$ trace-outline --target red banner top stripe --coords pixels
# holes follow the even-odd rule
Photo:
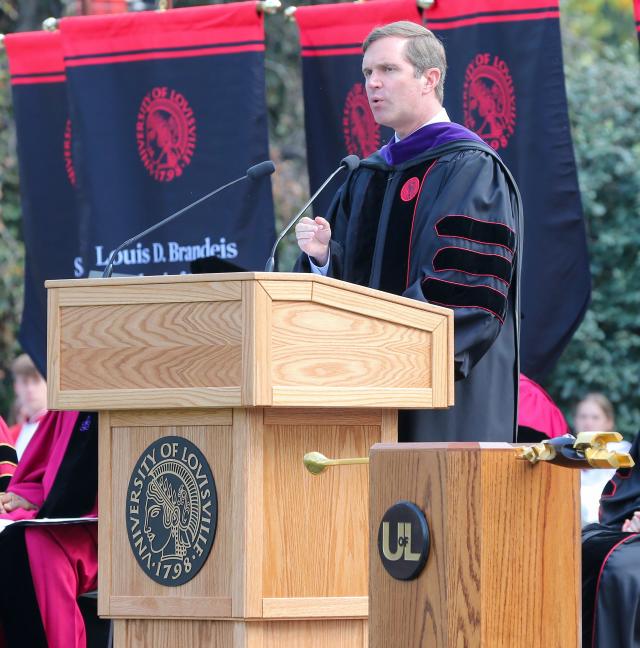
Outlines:
[[[508,22],[517,22],[534,20],[553,19],[559,19],[561,14],[558,10],[543,12],[525,13],[474,17],[469,19],[461,18],[447,21],[442,23],[435,23],[426,21],[426,27],[436,32],[443,30],[482,24],[494,24]]]
[[[226,54],[232,54],[244,52],[255,52],[264,51],[265,47],[261,44],[254,45],[234,46],[227,46],[211,48],[204,48],[180,50],[169,52],[155,51],[143,53],[133,53],[102,56],[94,58],[90,57],[84,58],[80,60],[73,60],[67,63],[67,67],[77,67],[87,65],[103,65],[113,63],[122,63],[153,60],[161,60],[185,58],[192,58],[202,56]]]
[[[257,2],[252,1],[218,5],[201,6],[160,12],[152,11],[110,15],[63,18],[59,23],[62,36],[62,46],[65,59],[146,50],[161,50],[218,44],[231,44],[241,42],[264,40],[264,16],[256,11]]]
[[[9,63],[9,71],[11,76],[20,75],[57,75],[64,74],[64,66],[60,34],[56,32],[26,32],[7,34],[4,41]]]
[[[431,20],[435,20],[467,17],[474,14],[521,12],[545,9],[559,9],[559,0],[447,0],[445,1],[436,1],[433,6],[426,11],[425,16],[427,23]]]
[[[17,77],[11,78],[11,86],[26,85],[35,85],[55,83],[66,83],[66,75],[62,74],[57,75],[52,75]]]
[[[398,20],[408,20],[421,24],[421,15],[416,4],[416,0],[373,0],[363,3],[345,3],[297,7],[295,16],[300,32],[301,47],[325,47],[330,46],[360,44],[374,27]]]
[[[634,9],[636,22],[640,22],[640,0],[634,0]]]

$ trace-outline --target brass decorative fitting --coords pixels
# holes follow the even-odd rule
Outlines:
[[[42,28],[44,31],[53,32],[57,31],[59,22],[59,20],[53,17],[49,17],[42,22]]]
[[[281,10],[282,6],[281,0],[262,0],[257,3],[257,11],[266,14],[272,15],[276,13]]]
[[[367,457],[339,459],[330,459],[321,453],[319,452],[310,452],[304,455],[303,462],[308,471],[315,475],[318,475],[331,466],[342,465],[367,464],[369,463],[369,458]]]

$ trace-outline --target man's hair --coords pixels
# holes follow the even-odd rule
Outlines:
[[[444,47],[438,38],[428,29],[418,24],[408,21],[398,21],[374,29],[367,37],[363,44],[363,53],[367,50],[372,43],[385,37],[397,37],[407,40],[404,50],[404,55],[408,62],[413,65],[416,78],[419,78],[428,68],[436,68],[441,72],[440,80],[434,90],[438,99],[442,104],[444,95],[444,84],[447,66]]]
[[[14,360],[11,366],[12,377],[15,379],[19,376],[22,377],[31,377],[36,378],[41,377],[39,372],[31,359],[28,355],[23,353]]]

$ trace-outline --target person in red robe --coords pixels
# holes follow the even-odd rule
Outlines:
[[[519,379],[518,441],[526,443],[537,443],[546,439],[554,438],[570,433],[569,427],[563,414],[548,394],[540,385],[521,373]]]
[[[17,465],[17,457],[14,444],[14,439],[9,427],[6,424],[4,420],[0,417],[0,497],[4,494]]]
[[[27,527],[6,525],[0,533],[0,553],[3,557],[3,584],[10,584],[0,589],[0,647],[86,648],[86,636],[84,623],[77,604],[78,596],[97,587],[97,525],[93,523],[66,526],[48,525]],[[38,518],[97,516],[97,413],[49,412],[42,420],[13,475],[5,493],[0,496],[0,529],[5,521],[15,521]]]

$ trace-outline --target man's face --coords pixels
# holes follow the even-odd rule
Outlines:
[[[397,37],[386,37],[373,42],[368,48],[363,57],[363,71],[369,103],[375,119],[379,124],[393,128],[401,139],[428,121],[429,106],[427,102],[427,83],[424,76],[416,78],[413,65],[406,60],[403,54],[407,40]]]

